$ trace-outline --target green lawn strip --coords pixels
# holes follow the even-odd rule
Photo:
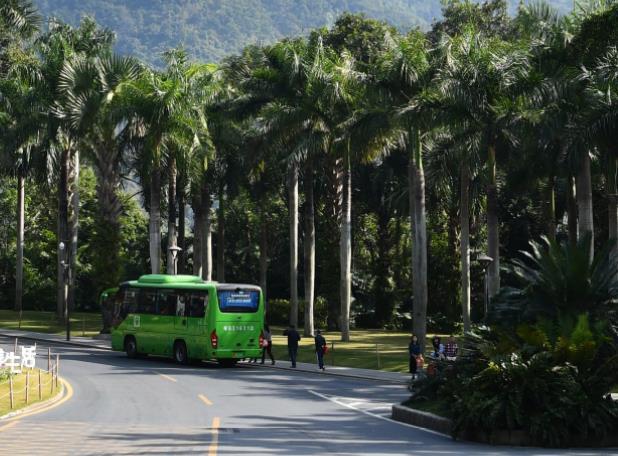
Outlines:
[[[10,399],[9,395],[10,389],[10,384],[8,379],[4,378],[0,381],[0,417],[10,412],[15,411],[38,402],[46,400],[52,397],[57,393],[58,389],[51,390],[51,375],[41,370],[41,382],[42,386],[41,391],[43,399],[39,400],[38,385],[38,369],[33,369],[30,371],[29,388],[29,400],[27,405],[25,400],[26,376],[25,371],[20,374],[13,375],[14,409],[10,408]]]
[[[328,343],[329,350],[325,359],[326,366],[339,366],[370,369],[378,369],[378,353],[379,355],[379,370],[395,372],[408,372],[409,367],[408,360],[408,346],[410,338],[410,334],[406,332],[356,329],[351,331],[351,342],[341,342],[341,334],[337,332],[322,332]],[[287,346],[287,338],[282,335],[284,327],[273,327],[273,353],[276,359],[288,359]],[[298,356],[298,362],[317,363],[313,337],[305,337],[301,339]],[[331,349],[334,341],[334,351]]]
[[[19,313],[12,310],[0,310],[0,328],[6,329],[38,332],[56,334],[63,334],[66,330],[66,325],[58,320],[54,312],[34,311],[24,311],[22,315],[21,328],[19,325]],[[73,335],[90,337],[99,333],[101,329],[101,317],[100,313],[73,312],[71,315],[71,330]]]

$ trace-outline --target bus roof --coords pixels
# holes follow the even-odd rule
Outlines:
[[[204,281],[201,277],[190,275],[178,275],[156,274],[141,275],[138,280],[125,282],[122,284],[132,286],[172,288],[178,286],[185,289],[190,288],[194,288],[204,289],[205,287],[212,288],[216,287],[217,290],[234,290],[241,289],[260,290],[259,286],[248,284],[224,283],[220,283],[213,281]]]
[[[142,283],[152,284],[154,283],[158,284],[183,283],[183,284],[188,283],[203,284],[204,282],[200,277],[191,275],[177,275],[155,274],[148,274],[140,276],[137,282]]]

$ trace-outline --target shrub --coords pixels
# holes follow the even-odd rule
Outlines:
[[[547,446],[587,445],[618,431],[618,406],[608,394],[618,377],[618,351],[599,326],[591,331],[588,315],[582,314],[568,332],[553,339],[546,331],[548,324],[519,327],[516,334],[486,328],[466,337],[462,355],[454,365],[438,369],[436,377],[417,382],[417,392],[410,401],[437,400],[450,404],[450,415],[454,422],[453,435],[458,436],[491,435],[497,431],[522,431],[527,434],[533,444]]]

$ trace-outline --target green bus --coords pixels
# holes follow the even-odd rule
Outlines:
[[[118,288],[114,302],[114,314],[112,328],[112,349],[126,352],[129,357],[149,354],[174,358],[176,362],[184,364],[192,360],[216,360],[223,366],[233,366],[239,359],[257,357],[261,355],[263,339],[264,304],[261,289],[255,285],[206,282],[197,276],[152,274],[141,276],[138,280],[122,283]]]

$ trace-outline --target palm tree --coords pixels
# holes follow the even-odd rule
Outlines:
[[[118,194],[121,181],[121,173],[120,168],[124,158],[123,153],[130,141],[133,123],[127,93],[130,89],[130,85],[138,76],[140,68],[137,62],[130,57],[102,56],[93,59],[79,58],[66,62],[59,79],[59,90],[65,101],[58,115],[70,126],[71,130],[83,134],[78,145],[92,161],[97,174],[97,198],[99,205],[99,228],[94,243],[100,247],[94,250],[100,254],[96,262],[99,291],[118,283],[120,279],[120,266],[119,255],[121,246],[120,229],[120,216],[122,212],[122,202]],[[110,322],[104,322],[104,329],[108,329]]]
[[[298,39],[279,43],[263,49],[247,48],[242,59],[230,60],[226,66],[239,87],[239,95],[231,110],[241,111],[244,118],[256,117],[257,129],[264,144],[262,148],[265,153],[280,152],[288,166],[286,184],[288,189],[290,245],[290,324],[298,325],[298,205],[299,177],[301,164],[306,158],[324,150],[319,138],[321,126],[315,123],[321,121],[315,99],[321,94],[317,87],[310,85],[311,77],[321,69],[312,58],[311,52],[305,40]],[[313,305],[315,266],[311,252],[315,252],[315,237],[308,236],[309,245],[304,246],[308,254],[306,258],[305,309],[305,334],[313,334]],[[312,174],[306,171],[304,177],[306,190],[311,184]],[[311,233],[311,216],[307,221],[306,233]],[[306,207],[308,213],[314,209]]]
[[[515,138],[511,133],[519,106],[517,100],[519,85],[525,78],[529,67],[528,55],[523,44],[516,42],[507,42],[497,38],[485,37],[470,28],[457,37],[444,37],[441,44],[442,60],[436,79],[446,110],[452,115],[456,115],[481,135],[482,146],[486,153],[487,207],[488,254],[493,260],[489,267],[488,274],[489,295],[494,296],[500,288],[500,267],[497,178],[497,150],[514,142]]]
[[[411,230],[413,234],[412,255],[413,295],[413,329],[423,347],[425,337],[428,294],[427,283],[427,238],[425,200],[425,177],[423,161],[423,141],[427,133],[431,128],[431,112],[432,98],[429,92],[431,70],[425,37],[419,32],[414,32],[394,40],[389,38],[389,45],[372,77],[371,90],[361,103],[361,108],[356,114],[352,131],[358,142],[355,148],[367,149],[369,155],[393,148],[404,148],[408,155],[408,186]]]
[[[23,295],[25,182],[30,170],[31,162],[31,153],[34,145],[40,141],[41,117],[38,113],[38,99],[35,88],[35,82],[39,75],[38,65],[30,50],[22,45],[37,32],[40,22],[40,18],[31,2],[24,0],[12,0],[4,3],[0,8],[0,111],[4,120],[2,124],[4,144],[7,149],[5,158],[10,162],[5,166],[14,170],[17,177],[17,237],[15,310],[21,312]]]
[[[209,66],[189,64],[185,50],[180,49],[167,51],[164,55],[167,65],[165,72],[144,71],[135,85],[135,91],[133,99],[137,114],[142,120],[144,128],[144,136],[139,155],[141,163],[142,182],[148,182],[149,200],[148,208],[150,216],[149,228],[151,273],[159,273],[161,269],[161,186],[163,161],[167,152],[169,173],[168,198],[171,217],[168,217],[168,272],[174,267],[169,248],[176,245],[176,230],[175,226],[176,200],[175,184],[176,180],[175,158],[172,152],[178,143],[184,141],[185,146],[193,137],[193,110],[191,92],[191,84],[200,73],[209,70]]]
[[[588,102],[587,109],[581,119],[586,130],[585,137],[601,151],[601,159],[605,173],[605,187],[608,209],[608,236],[610,240],[618,240],[618,208],[617,163],[618,153],[614,147],[618,138],[618,103],[613,95],[618,88],[618,48],[609,46],[607,53],[597,60],[595,67],[590,70],[584,69],[581,77],[587,84],[585,91]],[[613,256],[618,259],[618,245],[614,244]]]
[[[79,160],[76,154],[79,137],[84,132],[75,130],[75,124],[66,121],[66,111],[69,105],[69,97],[61,92],[59,84],[60,75],[66,63],[77,58],[92,59],[100,55],[110,55],[114,36],[110,30],[99,28],[92,19],[85,18],[77,29],[55,20],[50,21],[49,32],[37,39],[37,46],[42,58],[40,85],[41,100],[48,108],[46,142],[57,163],[58,190],[58,275],[57,313],[59,318],[66,318],[64,304],[65,300],[71,305],[74,301],[74,286],[69,285],[74,283],[76,269],[79,193]],[[66,280],[65,267],[67,263],[71,265],[72,276]],[[71,221],[69,217],[71,210],[68,201],[72,201],[73,216]],[[73,165],[73,183],[69,182]],[[64,244],[66,249],[60,247]]]

